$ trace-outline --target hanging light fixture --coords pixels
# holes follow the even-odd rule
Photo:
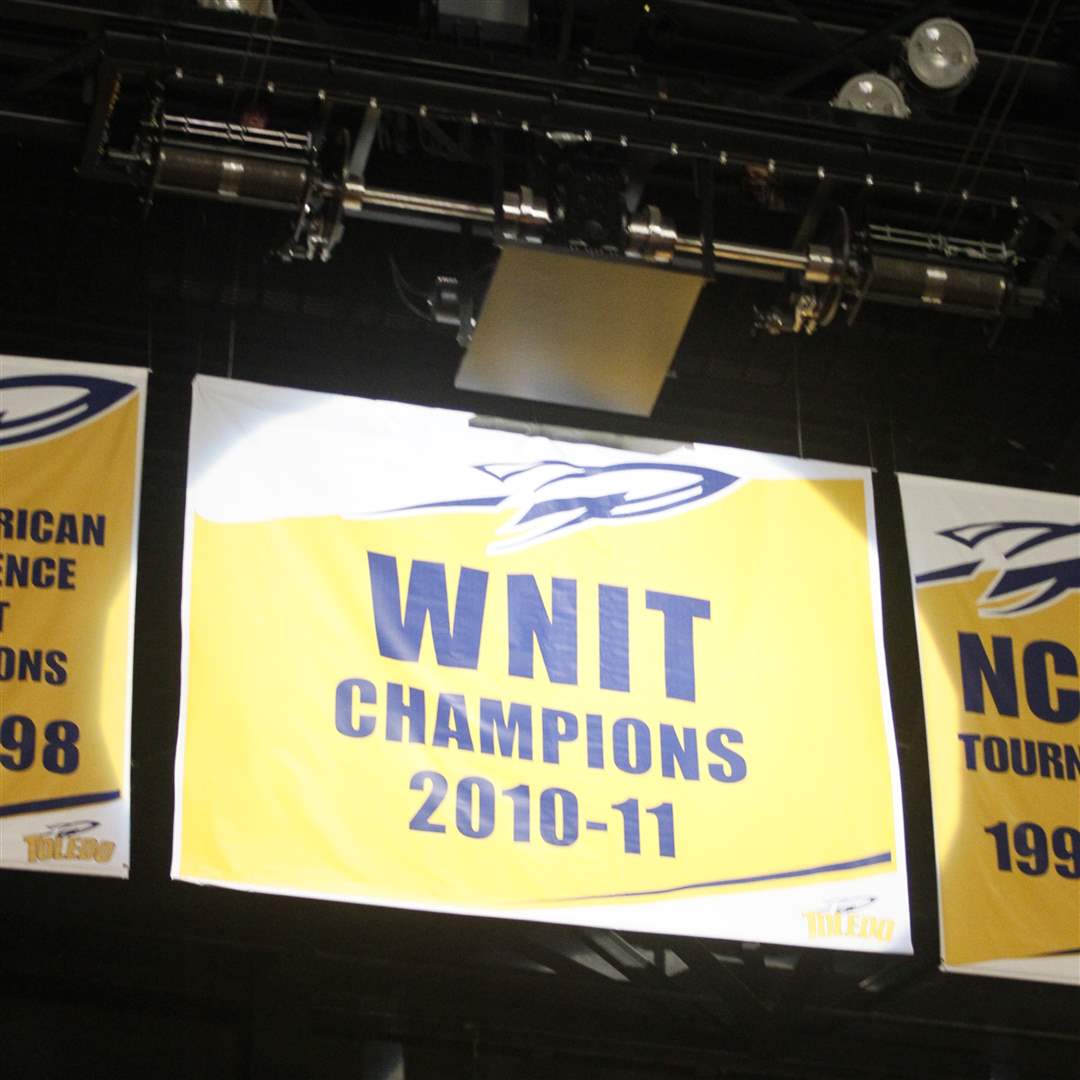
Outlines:
[[[906,44],[907,63],[915,77],[928,88],[935,90],[952,90],[962,86],[971,78],[977,63],[977,56],[972,37],[962,25],[949,18],[939,17],[926,20],[914,30]]]
[[[831,103],[835,107],[842,108],[865,114],[898,118],[908,118],[911,111],[898,84],[886,76],[872,71],[856,75],[845,83]]]
[[[210,10],[231,12],[255,17],[272,19],[276,18],[274,9],[273,0],[197,0],[198,6],[205,9]]]

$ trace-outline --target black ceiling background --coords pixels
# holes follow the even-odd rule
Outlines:
[[[360,1077],[374,1041],[403,1042],[408,1077],[1070,1077],[1080,1075],[1080,996],[1065,988],[939,974],[928,784],[912,620],[895,473],[905,470],[1080,494],[1080,324],[1071,290],[1068,240],[1045,306],[1030,319],[1004,321],[991,348],[983,321],[866,304],[853,328],[837,325],[810,338],[750,336],[752,306],[774,303],[781,285],[725,276],[706,288],[652,417],[642,420],[462,393],[452,387],[460,352],[452,333],[407,311],[390,283],[389,254],[417,285],[460,264],[461,241],[439,233],[355,219],[329,264],[283,264],[270,256],[289,222],[274,212],[160,196],[148,212],[135,188],[93,182],[77,175],[96,53],[25,89],[28,78],[100,31],[83,8],[41,4],[49,19],[0,3],[0,140],[5,147],[0,258],[0,352],[146,365],[152,369],[143,487],[134,700],[132,880],[127,884],[5,872],[0,878],[0,1034],[9,1075]],[[904,786],[916,953],[909,959],[728,942],[649,937],[246,895],[173,883],[168,879],[178,687],[180,554],[190,381],[195,372],[452,407],[532,421],[710,442],[873,465],[880,532],[887,645]],[[613,44],[647,68],[746,89],[789,73],[804,62],[782,17],[866,32],[912,9],[912,4],[662,4],[624,41],[608,4],[579,2],[562,60],[562,5],[541,3],[529,63],[567,64]],[[1036,133],[1075,151],[1076,56],[1075,5],[1046,3],[1034,18],[1055,17],[1004,130],[1015,141]],[[385,34],[403,50],[469,50],[475,42],[438,40],[415,4],[335,4],[290,3],[280,36],[340,34]],[[433,192],[485,183],[483,163],[431,157],[405,123],[371,160],[378,181]],[[801,203],[766,212],[735,176],[717,222],[768,243],[796,231]],[[977,39],[1006,54],[1030,6],[1001,3],[972,13]],[[949,123],[976,119],[1003,61],[987,58],[975,86],[950,107]],[[127,3],[139,34],[157,35],[183,5]],[[693,189],[663,172],[649,182],[683,218],[695,215]],[[789,111],[819,109],[840,77],[836,69],[800,86]],[[1037,262],[1056,232],[1032,213],[1024,242]],[[1077,173],[1075,152],[1046,167],[1057,176]],[[972,226],[993,228],[1001,213],[972,209]],[[490,244],[474,237],[469,258],[490,260]]]

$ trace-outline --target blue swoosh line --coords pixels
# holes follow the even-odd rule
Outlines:
[[[916,584],[922,584],[968,577],[981,565],[981,559],[972,562],[955,565],[938,570],[916,575],[915,580]]]
[[[988,598],[1004,596],[1049,582],[1049,588],[1019,607],[1011,609],[1014,614],[1042,605],[1072,589],[1080,589],[1080,558],[1032,567],[1007,569],[988,594]]]
[[[680,885],[668,888],[643,890],[629,892],[566,897],[530,902],[537,903],[588,901],[662,895],[686,891],[748,884],[774,880],[795,878],[835,872],[884,863],[891,863],[893,859],[891,850],[866,857],[849,861],[760,875]]]
[[[1080,524],[1068,525],[1056,523],[1040,523],[1044,530],[1043,534],[1029,538],[1012,548],[1006,553],[1006,557],[1010,558],[1025,551],[1049,542],[1073,535],[1080,535]]]
[[[100,803],[118,799],[122,793],[118,790],[105,792],[41,800],[0,806],[0,817],[4,817],[50,809],[77,806],[85,804]]]
[[[1005,533],[1018,531],[1041,530],[1037,534],[1022,541],[1005,553],[1006,558],[1010,558],[1034,547],[1075,534],[1080,534],[1080,524],[1066,524],[1059,522],[1025,521],[1006,521],[1002,522],[974,523],[940,531],[938,534],[972,549],[991,537]],[[970,538],[965,538],[959,534],[966,529],[978,529],[982,530]]]
[[[506,501],[507,496],[493,496],[491,497],[481,497],[462,499],[446,502],[437,502],[417,504],[396,508],[385,513],[390,514],[432,509],[449,509],[471,507],[497,506]]]

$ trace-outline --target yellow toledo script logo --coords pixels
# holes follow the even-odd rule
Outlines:
[[[891,918],[860,914],[858,910],[873,905],[876,901],[876,897],[864,896],[834,900],[821,910],[801,913],[806,922],[809,939],[844,937],[849,938],[873,939],[885,943],[891,941],[895,931],[895,920]]]
[[[69,860],[107,864],[113,857],[116,846],[115,842],[84,835],[97,827],[99,823],[91,820],[83,820],[48,825],[45,832],[23,836],[27,847],[27,861],[31,864],[48,861]]]

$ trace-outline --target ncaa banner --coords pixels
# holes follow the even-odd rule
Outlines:
[[[937,860],[943,962],[947,970],[1080,985],[1080,578],[1080,497],[901,475],[900,482],[912,572],[928,742]]]
[[[146,372],[133,368],[0,356],[0,867],[126,878],[129,859],[129,741],[137,529]]]
[[[178,752],[173,874],[187,882],[437,911],[884,952],[911,951],[898,772],[885,678],[869,472],[689,444],[654,453],[509,433],[466,414],[200,377],[194,383],[185,550],[182,716]]]

